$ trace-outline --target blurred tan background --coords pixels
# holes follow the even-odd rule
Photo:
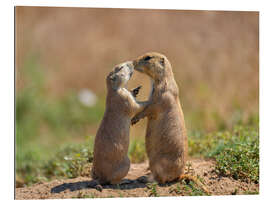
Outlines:
[[[71,8],[16,7],[16,93],[19,94],[24,88],[27,83],[31,83],[31,78],[25,76],[23,70],[26,66],[28,59],[34,56],[38,59],[39,68],[46,79],[45,86],[47,96],[57,99],[67,94],[71,90],[78,91],[85,88],[92,90],[103,101],[106,94],[105,77],[115,64],[132,59],[149,51],[159,52],[165,54],[171,62],[177,83],[180,89],[180,98],[185,116],[187,126],[189,130],[200,129],[206,131],[229,127],[234,124],[240,115],[241,119],[248,119],[249,115],[258,114],[259,94],[259,49],[258,45],[259,35],[259,12],[243,12],[160,10],[119,9]],[[149,92],[149,79],[144,75],[136,73],[131,80],[129,86],[130,88],[142,84],[143,88],[139,99],[146,99]],[[132,129],[132,135],[144,135],[145,120]],[[97,122],[89,124],[88,133],[95,135],[101,117]]]

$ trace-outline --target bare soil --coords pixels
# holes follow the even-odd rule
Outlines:
[[[139,177],[149,174],[147,163],[132,164],[129,172],[123,184],[117,185],[109,185],[103,186],[102,192],[94,188],[89,188],[89,184],[91,184],[91,179],[88,177],[81,177],[70,179],[54,180],[50,182],[38,183],[30,187],[16,188],[15,199],[53,199],[76,198],[87,198],[110,197],[137,197],[160,196],[172,196],[205,195],[227,195],[250,194],[258,193],[259,189],[259,184],[245,182],[228,177],[219,176],[215,171],[215,161],[211,160],[197,159],[193,159],[188,162],[186,169],[186,174],[197,177],[209,192],[208,194],[204,192],[200,186],[192,183],[193,182],[187,180],[177,181],[163,185],[153,184],[145,184],[138,181]],[[126,183],[128,179],[132,183]]]

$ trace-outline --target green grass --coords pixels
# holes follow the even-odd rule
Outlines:
[[[244,181],[252,181],[256,183],[259,181],[259,121],[257,115],[252,115],[246,123],[239,120],[237,122],[241,124],[236,125],[230,130],[222,130],[211,133],[204,133],[200,131],[189,131],[188,136],[189,155],[193,157],[202,157],[215,159],[217,164],[216,168],[216,172],[221,175],[230,176],[236,179],[240,179]],[[144,162],[147,158],[145,148],[144,137],[138,137],[131,140],[129,151],[130,158],[133,163]]]
[[[259,183],[259,146],[258,137],[248,137],[241,135],[236,136],[236,140],[233,142],[228,142],[223,148],[223,150],[214,151],[214,153],[210,156],[215,158],[217,162],[216,171],[221,174],[231,176],[236,179],[249,180]],[[253,132],[248,132],[251,133]]]
[[[50,159],[46,162],[44,163],[42,168],[45,176],[48,177],[61,177],[74,178],[83,175],[89,175],[90,169],[89,171],[90,167],[93,157],[92,149],[90,149],[90,143],[88,144],[89,143],[82,145],[73,145],[71,144],[64,147],[57,152],[54,157]]]
[[[221,175],[230,176],[236,179],[257,182],[259,181],[259,155],[258,128],[254,127],[235,126],[235,128],[231,131],[217,132],[208,134],[194,133],[189,135],[189,145],[190,155],[194,156],[213,158],[215,159],[217,164],[215,170]],[[44,180],[49,180],[53,178],[72,178],[84,175],[89,175],[91,163],[93,156],[93,136],[89,136],[84,144],[66,144],[59,149],[49,158],[45,161],[43,161],[40,154],[44,151],[37,148],[33,148],[23,155],[25,156],[19,156],[21,163],[17,169],[17,173],[24,177],[24,181],[29,184]],[[131,139],[129,152],[129,156],[132,162],[141,162],[146,160],[146,156],[144,142],[144,138],[139,138]],[[201,192],[199,191],[194,191],[193,195]],[[154,187],[153,189],[153,193],[150,194],[155,196]]]
[[[172,187],[169,189],[169,193],[173,193],[174,192],[179,195],[182,194],[182,190],[179,182],[178,184],[177,182],[176,187]]]
[[[155,183],[149,183],[148,182],[147,187],[149,190],[149,196],[159,197],[159,195],[157,191],[157,189],[158,183],[154,182]]]
[[[186,188],[189,193],[190,196],[202,196],[209,195],[202,190],[202,189],[197,186],[196,185],[193,181],[190,181],[187,185],[187,186]]]
[[[182,195],[197,196],[204,196],[209,195],[201,188],[192,181],[191,180],[189,181],[182,180],[180,184],[179,182],[175,185],[177,186],[173,186],[169,189],[169,193],[174,193],[178,195]]]
[[[93,146],[89,142],[93,137],[86,132],[89,125],[98,123],[102,117],[104,112],[104,99],[100,99],[95,106],[89,107],[82,105],[79,101],[76,92],[71,90],[61,97],[56,98],[50,94],[46,87],[46,82],[43,70],[39,67],[35,57],[29,59],[23,70],[16,78],[24,76],[25,80],[25,87],[16,92],[16,174],[24,183],[29,184],[48,179],[52,176],[60,177],[64,176],[69,177],[75,177],[75,170],[71,170],[72,164],[68,160],[64,161],[60,154],[68,156],[76,151],[77,155],[81,149],[85,149],[81,144],[62,147],[75,140],[81,140],[78,142],[85,142],[85,146],[89,147]],[[79,158],[73,160],[75,165]]]
[[[222,175],[230,176],[236,179],[247,180],[258,182],[259,180],[259,133],[258,122],[246,125],[238,125],[234,127],[232,131],[221,131],[213,133],[205,134],[197,132],[191,133],[189,136],[189,150],[191,156],[201,156],[205,157],[214,158],[217,163],[216,168],[216,172]]]
[[[257,190],[255,191],[245,191],[245,193],[243,194],[248,195],[255,195],[259,194],[259,191]]]
[[[145,142],[144,137],[135,137],[137,138],[132,138],[130,142],[129,151],[129,157],[131,162],[133,163],[137,163],[144,162],[147,158],[146,152],[145,149]]]
[[[22,164],[17,168],[16,172],[20,177],[24,177],[24,182],[28,185],[30,185],[37,182],[50,180],[54,178],[74,178],[80,176],[85,176],[85,175],[89,176],[90,172],[91,164],[93,157],[92,149],[88,146],[93,146],[89,142],[85,144],[69,144],[61,148],[51,157],[47,160],[44,160],[34,157],[35,153],[27,152],[29,156],[23,157]]]

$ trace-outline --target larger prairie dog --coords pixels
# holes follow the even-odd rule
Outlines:
[[[128,154],[129,140],[129,135],[131,120],[133,116],[144,108],[147,102],[137,102],[134,97],[138,92],[138,88],[132,93],[125,88],[134,70],[132,62],[127,62],[116,66],[112,72],[108,75],[106,80],[107,86],[106,109],[103,118],[96,135],[95,139],[93,165],[91,173],[93,179],[98,181],[101,184],[116,184],[120,183],[122,178],[126,176],[130,167],[130,161],[127,155]]]
[[[149,160],[149,167],[155,180],[161,183],[169,182],[178,178],[184,174],[184,170],[187,153],[187,138],[184,117],[179,99],[178,87],[175,81],[170,62],[164,55],[157,53],[148,53],[137,58],[133,62],[135,70],[146,74],[152,78],[153,82],[153,88],[152,93],[149,99],[150,103],[146,108],[132,119],[133,124],[146,116],[148,119],[146,134],[146,149]]]

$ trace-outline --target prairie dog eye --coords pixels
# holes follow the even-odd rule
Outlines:
[[[154,58],[150,56],[146,56],[144,59],[144,61],[148,61],[152,58]]]
[[[111,75],[113,76],[110,76],[110,80],[112,81],[116,81],[116,79],[115,75]]]

